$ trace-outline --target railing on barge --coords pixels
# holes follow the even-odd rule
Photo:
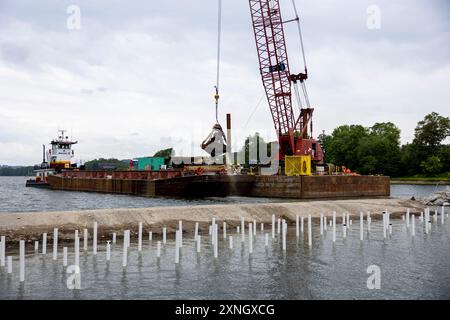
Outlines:
[[[99,179],[140,180],[154,180],[167,179],[179,177],[183,176],[183,172],[180,170],[162,170],[160,171],[64,171],[59,175],[63,178],[74,179]]]

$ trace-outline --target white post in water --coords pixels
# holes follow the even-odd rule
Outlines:
[[[212,236],[212,225],[209,225],[209,236]]]
[[[46,254],[47,244],[47,233],[43,233],[42,249],[42,254]]]
[[[257,224],[255,218],[253,221],[253,234],[256,238],[257,230]]]
[[[73,263],[77,266],[79,266],[79,248],[80,250],[79,246],[80,242],[79,239],[81,239],[77,236],[76,238],[75,236],[75,263]]]
[[[286,251],[286,228],[287,226],[284,220],[283,219],[282,226],[282,250],[285,251]]]
[[[179,259],[180,249],[179,245],[180,239],[180,232],[178,229],[175,234],[175,264],[179,264]]]
[[[272,239],[276,238],[275,237],[275,215],[272,215]]]
[[[387,231],[386,227],[387,221],[386,213],[383,213],[383,238],[385,239],[387,238],[387,234],[386,230]]]
[[[34,249],[36,253],[38,252],[39,248],[39,241],[35,241],[34,244]],[[1,247],[0,250],[1,252]]]
[[[327,231],[327,216],[324,216],[324,222],[323,227],[324,225],[324,230]]]
[[[5,262],[6,246],[6,238],[5,236],[1,236],[0,251],[0,266],[3,267],[5,266]]]
[[[420,213],[419,221],[422,222],[423,222],[423,212]]]
[[[265,235],[265,246],[268,247],[269,241],[269,235],[267,232]]]
[[[86,228],[84,228],[83,246],[83,250],[86,251],[88,251],[88,229]]]
[[[387,217],[387,226],[389,227],[391,225],[390,220],[390,214],[386,209]]]
[[[57,260],[57,256],[58,240],[58,228],[54,228],[53,237],[53,260],[55,261]]]
[[[413,238],[415,235],[415,216],[413,213],[412,217],[412,221],[411,232]]]
[[[231,236],[229,236],[229,248],[232,249],[233,249],[233,237]]]
[[[107,241],[106,250],[106,261],[110,261],[111,253],[111,241]]]
[[[114,244],[116,244],[117,238],[117,234],[115,233],[113,233],[112,242]]]
[[[12,256],[7,256],[7,272],[8,274],[12,274]]]
[[[19,259],[19,270],[20,282],[24,282],[25,280],[25,242],[24,240],[20,240],[19,245],[19,254],[20,258]]]
[[[333,242],[336,242],[336,212],[333,212],[333,218],[332,222],[333,232]]]
[[[142,250],[142,235],[143,229],[142,231],[143,226],[142,222],[139,222],[138,227],[138,251],[141,252]]]
[[[227,226],[226,222],[223,222],[223,239],[226,240],[227,236]]]
[[[311,248],[312,245],[312,227],[311,218],[311,214],[308,214],[308,243]]]
[[[299,215],[296,215],[296,237],[299,238],[300,236],[300,230],[299,219]]]
[[[179,248],[181,249],[183,246],[183,225],[181,219],[179,222]]]
[[[245,222],[243,217],[241,217],[241,242],[245,242]]]
[[[264,229],[265,229],[264,223],[261,223],[261,233],[264,233]]]
[[[363,227],[364,220],[364,216],[363,212],[360,212],[360,241],[363,241],[364,239],[364,225]]]
[[[199,230],[199,224],[197,221],[195,224],[194,240],[195,241],[196,241],[198,236]]]
[[[410,226],[410,210],[408,207],[406,214],[406,227],[409,228]]]
[[[214,258],[218,258],[218,224],[214,224],[214,236],[215,240],[214,245]]]
[[[127,252],[128,248],[127,239],[127,231],[124,231],[123,251],[122,260],[122,267],[125,268],[127,267],[127,256],[128,256]]]
[[[438,219],[438,210],[435,210],[434,220],[437,225]]]
[[[320,235],[323,235],[324,228],[323,225],[323,213],[320,213]]]
[[[347,233],[347,225],[345,222],[342,226],[343,230],[343,238],[346,239]]]
[[[163,245],[165,245],[167,240],[167,228],[165,227],[163,227]]]
[[[240,226],[237,226],[237,234],[240,234]]]
[[[249,236],[249,254],[252,254],[253,252],[253,238],[251,230],[252,230],[252,223],[249,223],[249,231],[250,229]]]
[[[152,241],[153,237],[153,234],[150,230],[149,235],[149,241]]]
[[[93,229],[93,254],[96,255],[97,255],[97,243],[98,227],[98,223],[96,222],[94,222]]]
[[[304,218],[305,217],[301,216],[301,222],[300,229],[301,233],[304,233]]]
[[[201,251],[201,236],[199,235],[198,234],[196,243],[197,245],[197,253],[200,253]]]
[[[277,234],[280,235],[281,233],[281,218],[278,218],[277,223]]]
[[[392,222],[389,226],[389,234],[392,235],[393,229]]]
[[[68,249],[67,247],[63,247],[63,267],[67,267],[68,263]]]
[[[161,241],[157,241],[157,258],[159,259],[161,255]]]

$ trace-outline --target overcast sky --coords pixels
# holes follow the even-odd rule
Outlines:
[[[198,145],[209,132],[214,121],[213,87],[215,83],[217,4],[215,0],[118,1],[114,0],[57,1],[53,0],[0,0],[0,164],[27,165],[39,163],[41,159],[41,145],[50,141],[61,127],[70,131],[79,142],[76,148],[76,159],[88,160],[99,157],[129,158],[150,155],[159,149],[174,146],[178,155],[203,154]],[[450,2],[446,0],[296,0],[301,14],[310,77],[308,86],[311,103],[316,108],[314,120],[315,136],[323,130],[329,133],[340,124],[360,124],[369,126],[376,122],[392,121],[402,129],[402,143],[412,140],[415,124],[432,110],[446,116],[450,116]],[[261,99],[264,93],[260,79],[249,8],[247,0],[223,0],[223,49],[220,117],[223,124],[227,112],[233,113],[234,143],[239,146],[247,134],[259,131],[268,140],[276,138],[267,102]],[[294,24],[287,24],[286,35],[292,71],[301,72],[298,37]],[[67,7],[77,4],[81,11],[80,29],[67,29]],[[367,9],[372,4],[381,9],[381,29],[369,29]],[[292,4],[287,0],[281,0],[283,16],[287,19],[293,17]]]

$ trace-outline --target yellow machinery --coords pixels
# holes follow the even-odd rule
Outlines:
[[[310,155],[306,155],[304,156],[285,156],[285,175],[288,176],[311,176],[311,157]]]

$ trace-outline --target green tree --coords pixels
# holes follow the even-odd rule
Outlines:
[[[363,174],[375,174],[398,175],[399,171],[400,157],[400,130],[392,123],[388,122],[386,123],[376,123],[371,128],[366,128],[360,125],[346,125],[336,128],[330,136],[323,134],[319,137],[325,149],[326,161],[333,163],[339,166],[345,166],[356,172]]]
[[[443,166],[439,157],[435,156],[430,156],[424,161],[422,161],[420,165],[422,169],[422,172],[430,176],[435,175],[441,172]]]
[[[412,143],[403,147],[402,150],[402,166],[408,175],[422,174],[430,174],[430,170],[426,169],[437,159],[429,160],[432,155],[440,159],[442,166],[440,166],[442,172],[448,171],[449,169],[448,161],[450,156],[450,152],[447,145],[442,145],[443,141],[450,136],[450,120],[448,117],[444,117],[434,112],[433,112],[425,116],[424,120],[418,122],[415,131],[415,137]]]
[[[355,170],[362,167],[358,157],[357,148],[361,139],[367,137],[369,133],[369,130],[360,125],[343,125],[335,129],[330,137],[326,142],[326,154],[328,162],[330,162],[340,166],[345,166]]]
[[[155,153],[153,157],[162,157],[167,159],[173,157],[175,154],[173,148],[167,148],[169,149],[164,149],[159,151]]]
[[[435,153],[445,139],[450,136],[450,118],[441,116],[437,112],[433,112],[425,116],[424,120],[420,121],[417,126],[415,130],[415,138],[413,143],[424,147],[430,152]]]
[[[264,150],[267,152],[263,155],[268,155],[265,157],[271,157],[271,148],[272,144],[270,141],[269,143],[265,142],[264,137],[263,139],[257,131],[256,133],[247,137],[244,145],[239,153],[238,157],[247,164],[254,161],[259,164],[261,161],[261,157],[260,150]]]
[[[359,163],[358,172],[365,174],[383,174],[393,176],[399,175],[400,157],[400,130],[391,122],[385,123],[377,123],[370,128],[368,135],[360,139],[356,149]]]

